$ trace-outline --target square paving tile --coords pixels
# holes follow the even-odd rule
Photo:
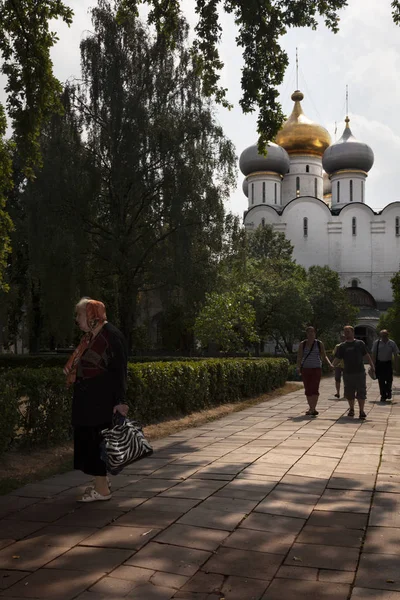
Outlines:
[[[220,548],[214,556],[210,558],[203,568],[207,572],[212,572],[227,575],[236,575],[240,573],[242,577],[246,577],[268,581],[272,579],[281,564],[283,557],[277,555],[258,552],[240,550],[229,548]]]
[[[358,548],[346,548],[334,546],[307,544],[295,543],[289,553],[285,561],[286,565],[292,566],[299,562],[299,566],[327,569],[354,571],[357,565],[359,554]]]
[[[164,492],[159,496],[162,497],[183,498],[204,499],[211,495],[216,491],[222,488],[226,485],[226,482],[209,480],[211,481],[202,481],[190,479],[178,484]]]
[[[88,546],[108,548],[133,549],[138,550],[159,533],[160,529],[155,529],[149,530],[148,528],[122,527],[109,525],[83,540],[80,545],[83,546]]]
[[[19,541],[7,547],[0,552],[0,562],[1,568],[13,570],[19,570],[34,571],[45,565],[69,549],[61,547],[44,545],[37,544],[34,539]]]
[[[370,509],[371,496],[371,492],[355,490],[347,490],[329,489],[325,491],[317,505],[315,510],[324,510],[338,512],[368,513]]]
[[[30,575],[30,571],[18,571],[4,570],[0,570],[0,590],[4,590],[10,587],[16,583],[20,580],[29,575]]]
[[[239,498],[251,500],[260,501],[275,487],[276,483],[275,481],[267,482],[262,482],[257,480],[245,479],[236,479],[231,482],[214,494],[214,497]]]
[[[331,546],[336,546],[360,548],[362,543],[363,535],[362,531],[354,529],[323,527],[317,527],[307,524],[301,532],[297,539],[298,543],[311,544],[315,544]]]
[[[132,555],[132,551],[110,548],[99,548],[76,546],[61,556],[46,565],[46,569],[57,569],[83,571],[93,572],[94,571],[108,572],[120,565]]]
[[[49,525],[30,535],[25,540],[32,540],[32,543],[42,546],[54,546],[67,548],[71,548],[84,540],[99,530],[95,528],[83,527],[63,527],[56,525]]]
[[[253,512],[240,524],[240,528],[244,528],[279,533],[298,534],[303,527],[305,523],[304,519],[283,516],[258,513]]]
[[[162,529],[168,526],[178,519],[183,514],[180,512],[163,511],[145,510],[141,507],[140,507],[129,512],[114,521],[113,525],[117,526],[142,527],[150,529]]]
[[[291,579],[300,580],[313,581],[317,581],[319,570],[315,568],[309,568],[305,567],[293,566],[282,565],[275,576],[278,578]]]
[[[212,551],[216,550],[218,547],[229,534],[227,531],[220,531],[216,529],[208,529],[201,527],[196,527],[178,524],[174,524],[157,536],[156,540],[157,542],[198,549]]]
[[[102,573],[96,572],[90,573],[79,571],[55,570],[41,569],[20,581],[7,590],[7,594],[15,600],[18,598],[36,598],[52,600],[71,600],[90,586],[96,581],[102,577]]]
[[[362,554],[359,567],[357,573],[356,582],[356,586],[360,587],[375,588],[381,590],[392,590],[400,592],[400,559],[399,555],[365,553],[367,554]]]
[[[243,499],[239,498],[235,498],[217,497],[213,495],[202,502],[200,506],[201,510],[207,510],[227,512],[233,512],[250,513],[254,509],[258,502],[254,500]]]
[[[180,518],[178,522],[180,524],[190,525],[207,528],[231,531],[233,531],[245,516],[246,512],[231,512],[211,510],[208,510],[200,508],[193,509]]]
[[[275,579],[268,588],[261,600],[347,600],[350,589],[350,585],[340,584],[335,584],[316,581],[300,581],[280,579]]]
[[[369,527],[367,531],[366,539],[364,544],[363,551],[367,553],[400,555],[400,531],[398,528],[382,527]]]
[[[251,550],[265,553],[286,555],[296,538],[295,534],[280,534],[278,537],[275,532],[256,531],[251,529],[239,528],[226,538],[222,545],[228,547],[245,550]]]
[[[149,583],[138,587],[134,589],[126,598],[134,598],[134,600],[170,600],[177,593],[176,589],[163,587],[154,586],[153,584]]]
[[[221,592],[222,597],[226,600],[260,600],[268,585],[268,582],[264,581],[241,577],[229,576],[223,586]]]
[[[307,525],[310,525],[318,527],[325,527],[340,528],[357,529],[362,530],[366,527],[369,515],[361,513],[348,513],[314,510],[310,516]]]
[[[288,489],[296,493],[305,493],[309,494],[320,495],[324,492],[328,479],[312,478],[293,475],[285,475],[281,480],[279,485],[281,490],[283,486],[290,488]]]
[[[355,600],[400,600],[400,592],[386,591],[373,589],[369,589],[358,587],[353,589],[352,597],[351,598]]]
[[[255,511],[271,514],[295,517],[306,518],[311,514],[320,497],[316,495],[308,494],[298,494],[272,491],[256,508]]]
[[[104,526],[116,519],[123,514],[121,511],[111,509],[97,510],[93,510],[90,506],[86,506],[78,509],[76,511],[66,515],[57,521],[57,525],[71,527],[80,527],[84,526],[89,527],[97,527],[99,528]]]
[[[376,493],[373,500],[373,504],[370,519],[370,526],[400,527],[400,495],[391,493]]]
[[[203,571],[199,571],[182,587],[182,592],[190,592],[207,594],[212,593],[218,593],[221,589],[225,579],[223,575],[218,574],[214,573],[207,573]]]
[[[190,576],[194,575],[199,568],[210,556],[210,552],[189,548],[151,542],[125,562],[126,564],[139,567],[181,575]]]
[[[327,487],[332,489],[349,490],[361,490],[370,491],[374,490],[376,475],[360,475],[348,477],[335,475],[330,479]]]
[[[38,531],[49,524],[45,522],[35,522],[21,521],[10,519],[2,519],[0,522],[0,539],[8,539],[19,540],[33,533],[33,532]]]

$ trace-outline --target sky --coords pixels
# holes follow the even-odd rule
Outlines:
[[[398,107],[400,94],[400,28],[392,24],[390,0],[348,0],[348,7],[340,12],[340,32],[336,35],[327,30],[322,22],[317,32],[310,29],[292,29],[282,39],[282,45],[289,55],[290,63],[280,90],[280,99],[285,113],[289,116],[293,105],[290,96],[296,88],[295,62],[296,46],[299,52],[299,87],[304,94],[303,109],[308,117],[326,127],[335,141],[335,123],[337,123],[337,140],[342,134],[346,114],[345,95],[348,84],[350,126],[356,138],[370,145],[375,155],[375,163],[370,172],[366,185],[366,203],[379,210],[389,203],[400,199],[397,189],[398,163],[400,156],[400,116]],[[225,65],[220,83],[228,89],[228,99],[235,107],[230,111],[219,107],[216,115],[226,134],[235,144],[237,157],[247,147],[257,141],[256,113],[244,115],[239,105],[242,59],[241,50],[235,43],[236,28],[231,16],[222,14],[223,36],[220,48],[221,57]],[[52,51],[55,75],[63,82],[80,75],[80,60],[79,43],[91,28],[89,8],[95,4],[95,0],[64,0],[76,13],[71,28],[60,22],[55,22],[53,29],[58,33],[59,41]],[[242,191],[243,176],[238,172],[237,190],[233,190],[225,208],[242,216],[248,202]],[[197,21],[192,10],[193,0],[184,0],[185,15],[193,27]],[[1,84],[5,80],[0,78],[0,102],[5,99]]]

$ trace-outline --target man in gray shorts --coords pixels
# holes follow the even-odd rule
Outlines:
[[[354,417],[354,410],[355,399],[356,397],[359,405],[359,419],[365,419],[366,417],[364,410],[366,395],[366,374],[364,364],[364,356],[366,356],[370,364],[372,371],[375,371],[374,362],[369,354],[363,341],[355,339],[353,326],[345,326],[344,331],[345,341],[337,348],[333,362],[334,366],[338,365],[340,360],[343,360],[344,366],[343,376],[344,384],[344,395],[349,403],[349,407],[348,417]]]

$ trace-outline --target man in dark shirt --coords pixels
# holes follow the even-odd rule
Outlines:
[[[334,366],[338,365],[340,360],[343,360],[344,366],[343,376],[344,384],[344,395],[349,403],[349,407],[348,417],[354,417],[354,410],[355,398],[357,398],[360,412],[358,417],[365,420],[366,416],[364,409],[366,394],[366,376],[364,364],[364,357],[366,356],[370,364],[372,372],[375,370],[373,361],[363,341],[355,339],[353,326],[345,326],[344,331],[345,341],[338,346],[333,362]]]

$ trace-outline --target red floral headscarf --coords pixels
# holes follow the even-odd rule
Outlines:
[[[64,372],[67,378],[67,384],[68,386],[74,383],[76,379],[76,372],[78,363],[81,357],[89,345],[93,337],[93,332],[99,324],[104,324],[107,320],[105,305],[102,302],[90,299],[87,302],[85,306],[87,323],[90,330],[82,338],[79,344],[67,362],[64,368]]]

